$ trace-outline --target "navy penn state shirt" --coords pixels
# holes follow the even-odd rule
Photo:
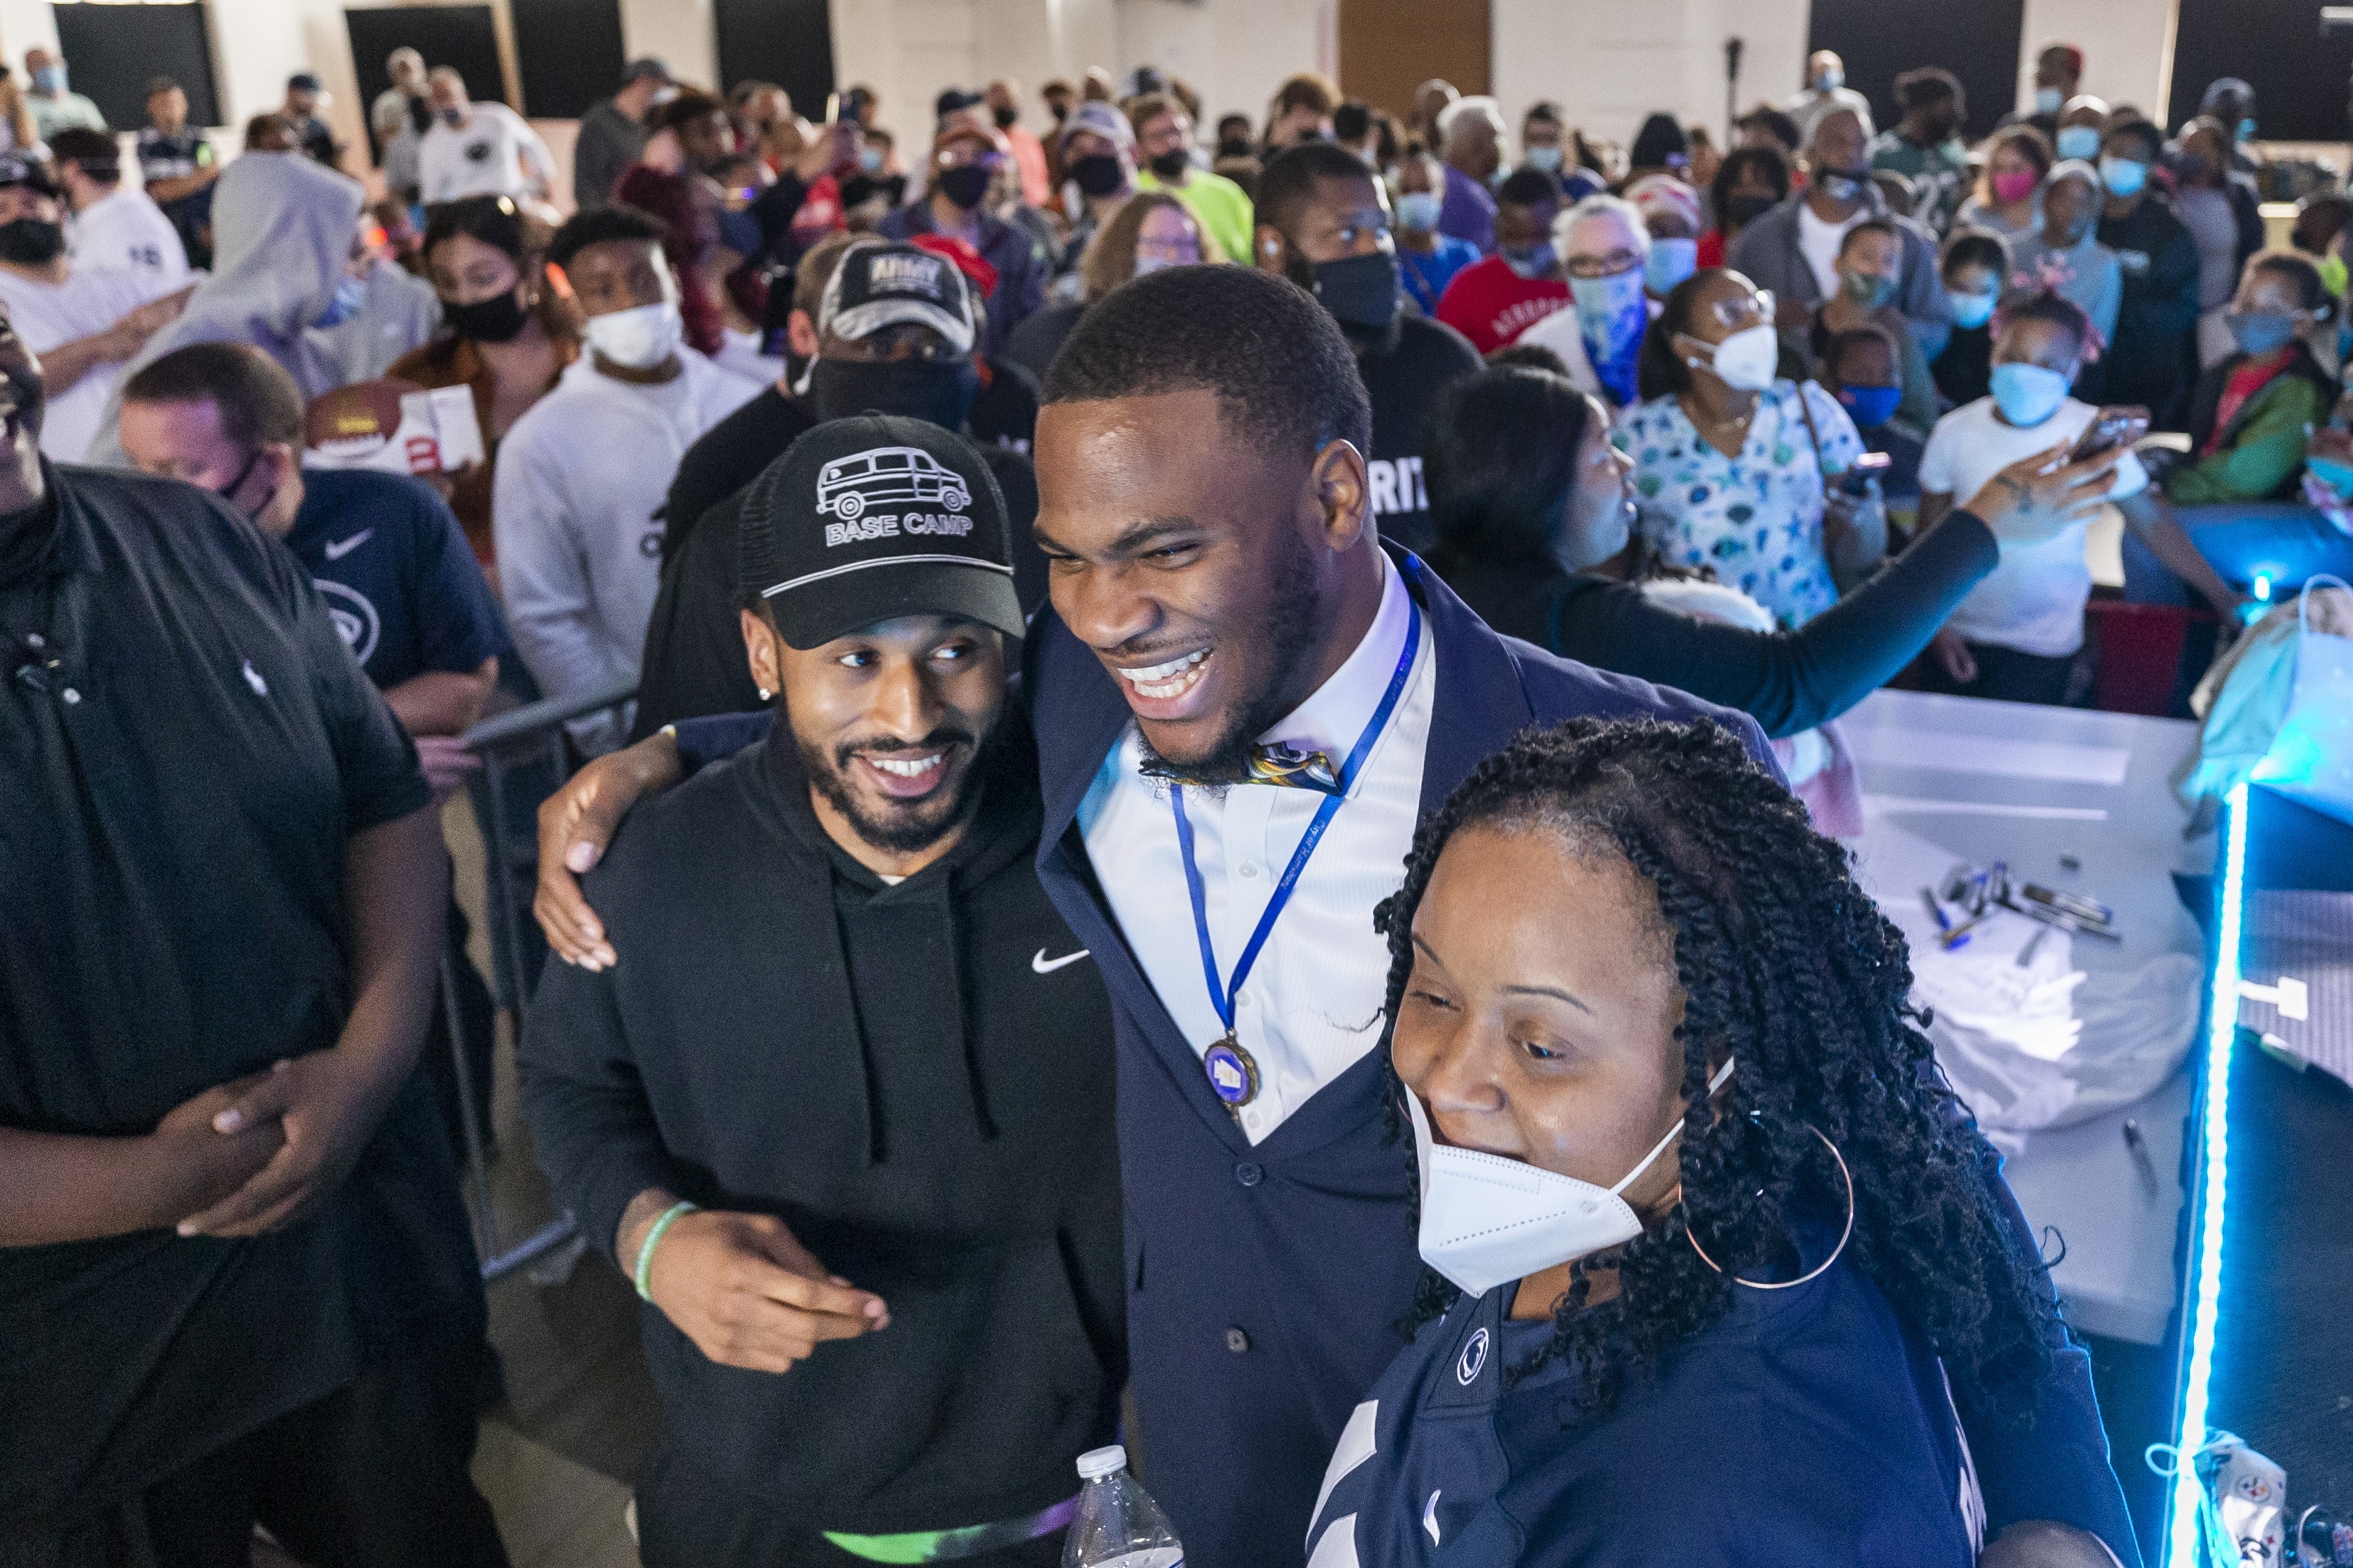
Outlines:
[[[1553,1333],[1552,1322],[1509,1321],[1516,1281],[1459,1301],[1444,1318],[1425,1326],[1351,1415],[1326,1474],[1307,1541],[1307,1568],[1414,1568],[1440,1564],[1561,1568],[1840,1568],[1902,1563],[1909,1568],[1970,1568],[1986,1518],[1969,1455],[1936,1358],[1853,1264],[1841,1259],[1811,1282],[1779,1291],[1736,1290],[1727,1315],[1644,1377],[1630,1378],[1613,1411],[1596,1416],[1573,1413],[1571,1373],[1556,1359],[1504,1386],[1508,1370],[1531,1363]]]
[[[305,469],[304,499],[285,542],[304,565],[339,632],[372,682],[383,691],[427,672],[472,672],[509,645],[501,610],[453,513],[427,483],[412,477],[357,469]]]

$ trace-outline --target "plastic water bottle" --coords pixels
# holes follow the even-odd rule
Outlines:
[[[1114,1445],[1086,1452],[1076,1462],[1083,1484],[1075,1517],[1068,1529],[1061,1561],[1062,1568],[1180,1568],[1185,1551],[1155,1501],[1127,1472],[1124,1447]]]

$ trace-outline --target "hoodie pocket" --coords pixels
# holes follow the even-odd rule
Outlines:
[[[860,1258],[828,1254],[828,1265],[889,1302],[892,1326],[853,1341],[829,1342],[782,1377],[715,1366],[675,1332],[667,1354],[658,1356],[685,1385],[668,1409],[675,1438],[704,1463],[779,1510],[828,1529],[878,1532],[975,1525],[1044,1506],[1072,1489],[1071,1462],[1093,1441],[1111,1395],[1057,1237],[1051,1233],[955,1250],[915,1240],[889,1251],[869,1246]]]

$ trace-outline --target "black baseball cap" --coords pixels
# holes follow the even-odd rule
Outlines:
[[[906,616],[960,616],[1019,638],[1026,629],[1014,585],[1005,502],[992,472],[965,439],[927,421],[895,416],[863,415],[822,424],[805,433],[754,482],[744,504],[739,534],[744,597],[766,605],[786,644],[798,650],[814,648],[863,626]]]
[[[622,82],[625,87],[639,79],[650,79],[668,84],[674,79],[666,63],[657,58],[645,57],[629,62],[623,72]]]
[[[981,312],[960,267],[947,256],[907,242],[860,242],[844,252],[821,297],[816,325],[820,334],[829,332],[847,340],[861,339],[887,326],[911,321],[934,328],[958,354],[970,353],[976,340]]]
[[[21,185],[30,187],[46,195],[56,197],[59,193],[54,179],[46,165],[20,153],[0,153],[0,188]]]

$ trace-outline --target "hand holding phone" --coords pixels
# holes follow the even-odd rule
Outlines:
[[[2068,463],[2081,462],[2116,447],[2129,446],[2147,434],[2152,418],[2147,408],[2130,405],[2101,407],[2068,455]]]

